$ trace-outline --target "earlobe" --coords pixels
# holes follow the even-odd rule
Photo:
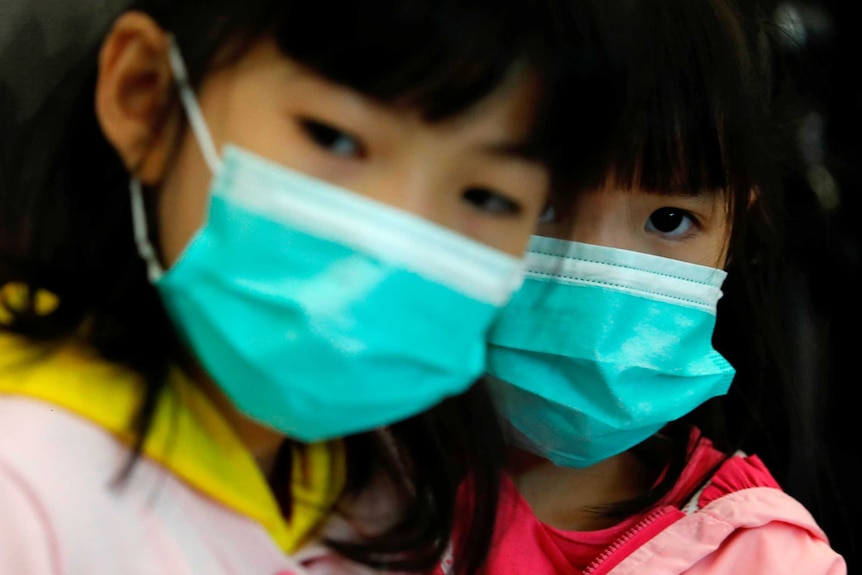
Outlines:
[[[95,97],[96,114],[103,133],[116,150],[131,173],[146,183],[155,184],[161,179],[166,167],[166,162],[178,132],[179,114],[173,102],[173,80],[168,58],[169,44],[167,33],[150,17],[139,12],[127,12],[118,19],[103,43],[99,58],[99,70]]]

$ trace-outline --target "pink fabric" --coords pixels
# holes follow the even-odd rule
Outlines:
[[[724,457],[705,439],[699,442],[677,485],[655,508],[608,529],[590,532],[569,532],[549,527],[540,522],[509,480],[504,478],[497,538],[485,572],[491,575],[578,575],[585,573],[592,575],[733,575],[795,573],[810,575],[844,575],[847,569],[843,558],[830,548],[825,536],[804,507],[782,491],[757,457],[733,457],[723,463],[708,485],[695,497],[693,509],[680,510],[700,484]],[[692,435],[693,446],[700,435],[696,433]],[[448,573],[447,569],[440,568],[437,575]]]
[[[847,575],[846,562],[829,545],[824,534],[804,507],[779,489],[775,481],[757,457],[732,457],[722,465],[705,488],[693,498],[693,509],[680,510],[704,476],[725,457],[706,440],[699,442],[690,462],[673,490],[656,508],[610,529],[589,533],[567,532],[550,528],[538,521],[510,480],[504,477],[497,537],[485,570],[488,575],[760,575],[768,574]],[[375,571],[344,560],[319,542],[301,551],[297,558],[315,575],[372,575]],[[435,571],[436,575],[452,574],[450,553]],[[334,518],[330,528],[337,532],[338,520]],[[340,525],[347,535],[352,531],[348,525]],[[585,569],[581,567],[588,559],[593,562]]]
[[[714,501],[705,508],[671,525],[633,553],[608,573],[614,575],[677,575],[756,575],[771,574],[846,575],[847,569],[844,559],[830,548],[825,536],[804,507],[781,491],[771,487],[757,487],[730,494]],[[598,569],[593,575],[604,573]]]
[[[531,520],[541,527],[543,534],[552,540],[555,546],[561,550],[575,573],[584,571],[610,546],[617,542],[644,521],[657,521],[659,515],[670,514],[672,518],[662,518],[661,523],[665,524],[680,517],[677,511],[705,477],[720,463],[724,456],[713,448],[707,440],[702,440],[697,446],[679,480],[671,490],[655,507],[621,521],[612,527],[594,531],[569,531],[552,527],[542,523],[530,512]],[[515,494],[510,497],[519,500],[518,504],[529,509],[529,504],[521,498],[512,482],[507,479],[504,486]],[[743,459],[729,461],[725,467],[735,468]],[[712,490],[709,495],[716,496],[718,490]],[[774,483],[770,475],[769,481]]]
[[[698,501],[698,506],[702,508],[724,496],[745,489],[756,487],[771,487],[779,490],[780,487],[761,460],[756,456],[734,458],[722,467],[721,472],[716,474],[702,492]]]
[[[3,515],[0,525],[0,573],[14,575],[303,575],[307,572],[279,549],[263,527],[199,494],[159,465],[142,458],[126,485],[117,488],[113,482],[127,461],[129,450],[107,433],[87,421],[50,404],[31,399],[0,395],[0,505]]]

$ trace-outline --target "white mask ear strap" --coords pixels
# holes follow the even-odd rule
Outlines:
[[[150,281],[155,284],[163,275],[164,271],[149,239],[146,213],[144,205],[142,185],[139,179],[133,178],[130,183],[130,189],[133,227],[135,241],[139,254],[147,265],[147,270]]]
[[[217,173],[221,164],[221,160],[206,122],[192,88],[186,67],[175,38],[171,33],[169,37],[170,46],[169,51],[169,59],[175,81],[179,90],[179,94],[184,107],[192,130],[198,142],[205,160],[213,174]]]
[[[208,127],[190,83],[188,73],[175,37],[169,34],[169,60],[174,78],[193,133],[200,147],[203,156],[212,173],[216,175],[221,165],[221,160]],[[154,283],[162,277],[164,272],[149,238],[146,213],[141,182],[136,177],[130,181],[130,192],[134,238],[139,254],[147,265],[147,270],[150,281]]]

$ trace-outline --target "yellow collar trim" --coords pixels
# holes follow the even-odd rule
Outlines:
[[[285,521],[266,479],[249,451],[206,397],[178,370],[173,370],[163,393],[144,446],[144,453],[201,492],[229,508],[260,523],[286,553],[292,553],[316,532],[343,489],[346,473],[344,446],[341,441],[314,444],[295,451],[292,482],[293,506],[290,522]],[[47,350],[24,343],[20,338],[0,334],[0,393],[25,395],[61,406],[95,423],[128,444],[133,442],[133,418],[143,397],[143,384],[136,373],[101,359],[82,345],[69,344]]]

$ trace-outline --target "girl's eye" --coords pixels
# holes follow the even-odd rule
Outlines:
[[[467,189],[463,194],[463,198],[478,210],[484,212],[501,215],[516,215],[520,213],[522,209],[520,204],[492,190],[477,187]]]
[[[691,232],[693,228],[697,226],[696,218],[689,212],[680,208],[664,207],[653,212],[650,216],[645,227],[647,231],[664,235],[671,236],[675,238],[683,236]]]
[[[357,138],[339,129],[315,120],[307,119],[302,119],[300,122],[301,127],[313,142],[330,153],[338,156],[354,158],[362,158],[366,156],[366,149],[363,143]]]

